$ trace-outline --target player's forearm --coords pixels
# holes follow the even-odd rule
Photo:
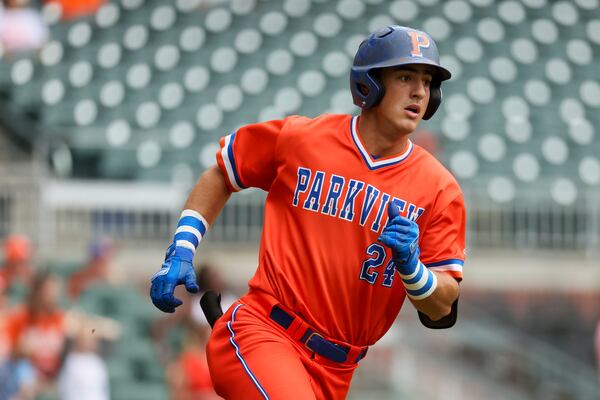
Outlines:
[[[209,227],[216,219],[230,196],[230,191],[226,185],[225,178],[217,167],[212,167],[203,173],[189,194],[178,222],[172,242],[168,248],[161,268],[152,278],[152,284],[150,290],[150,294],[153,304],[163,312],[172,313],[184,302],[174,296],[174,287],[181,284],[185,285],[186,290],[191,293],[196,293],[200,290],[194,270],[193,263],[195,252]]]
[[[457,281],[452,277],[445,273],[432,272],[437,277],[437,285],[435,291],[429,296],[421,300],[416,300],[409,297],[415,308],[425,314],[434,321],[436,321],[450,314],[452,305],[459,295],[459,286]]]
[[[208,223],[212,225],[225,205],[231,194],[226,184],[225,179],[221,171],[217,166],[213,166],[205,171],[201,176],[191,191],[185,204],[183,209],[188,209],[196,211],[202,215]]]

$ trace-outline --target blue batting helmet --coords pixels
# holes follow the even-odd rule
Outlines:
[[[377,77],[372,72],[377,69],[388,67],[415,64],[425,64],[433,67],[433,78],[430,88],[430,100],[423,119],[431,118],[439,106],[442,99],[441,82],[450,78],[452,73],[440,65],[437,47],[433,39],[425,32],[406,27],[394,25],[382,28],[368,36],[360,45],[356,53],[350,75],[350,83],[354,104],[365,109],[373,107],[379,103],[385,94],[385,88]]]

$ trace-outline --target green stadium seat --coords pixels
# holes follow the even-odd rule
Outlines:
[[[167,390],[165,385],[160,383],[138,382],[133,383],[127,382],[122,382],[111,387],[111,399],[116,400],[163,400],[168,398]]]

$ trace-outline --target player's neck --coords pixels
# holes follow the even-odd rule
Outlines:
[[[370,117],[368,114],[362,113],[359,117],[357,123],[357,132],[362,142],[370,154],[379,157],[384,157],[401,153],[406,150],[408,143],[408,137],[409,133],[400,133],[394,128],[383,123],[378,122],[375,118]]]

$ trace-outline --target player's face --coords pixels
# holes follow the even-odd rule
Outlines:
[[[409,133],[415,130],[425,114],[429,100],[430,94],[430,86],[432,79],[432,75],[428,67],[424,65],[410,65],[408,66],[386,68],[381,70],[380,78],[385,88],[385,94],[382,100],[376,108],[379,118],[385,119],[387,123],[397,131],[404,133]]]

